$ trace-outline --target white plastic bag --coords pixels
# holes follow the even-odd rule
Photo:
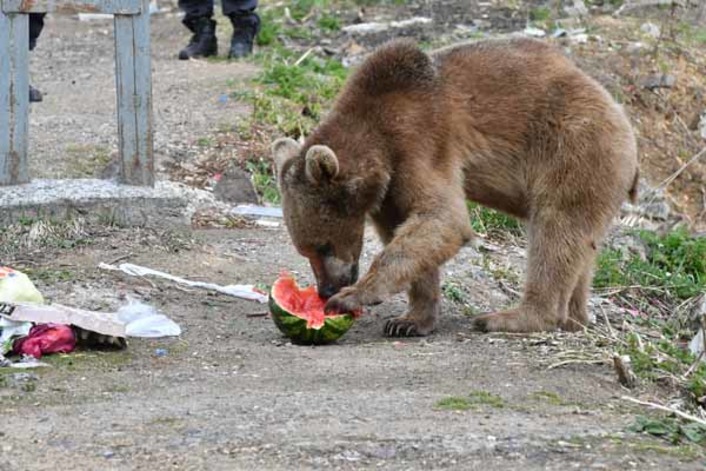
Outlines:
[[[180,326],[164,315],[160,313],[153,307],[138,301],[130,300],[128,304],[121,307],[117,312],[119,320],[125,323],[125,335],[129,337],[148,337],[152,338],[170,336],[177,336],[181,334]]]

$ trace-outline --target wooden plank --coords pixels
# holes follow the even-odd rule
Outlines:
[[[40,13],[44,12],[73,14],[78,13],[132,14],[137,14],[148,9],[143,9],[143,4],[142,0],[72,0],[68,1],[56,0],[2,0],[2,10],[6,13]]]
[[[29,86],[29,63],[28,59],[29,37],[29,23],[27,15],[6,15],[0,12],[0,82],[0,185],[5,185],[25,183],[29,181],[29,177],[27,157],[28,141]]]
[[[128,184],[154,186],[153,131],[149,21],[149,14],[129,16],[115,15],[116,77],[119,142],[121,159],[120,174],[120,182]],[[147,7],[147,0],[144,0],[144,6]]]

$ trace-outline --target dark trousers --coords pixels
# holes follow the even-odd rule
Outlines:
[[[178,0],[179,8],[185,12],[185,21],[198,17],[212,17],[214,10],[214,0]],[[258,0],[221,0],[223,14],[228,17],[235,16],[246,16],[254,12],[258,4]]]
[[[36,43],[38,38],[39,37],[44,26],[44,21],[45,13],[29,13],[29,49],[32,50],[36,47]]]

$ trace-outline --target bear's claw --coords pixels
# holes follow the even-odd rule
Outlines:
[[[407,319],[401,318],[394,318],[386,321],[384,328],[384,334],[388,337],[413,337],[422,335],[419,332],[415,323]]]

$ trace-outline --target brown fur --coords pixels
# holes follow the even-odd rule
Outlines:
[[[636,197],[638,169],[634,136],[626,116],[606,91],[555,49],[537,40],[520,39],[459,45],[427,55],[409,41],[393,41],[373,53],[350,78],[328,117],[301,146],[290,139],[279,139],[274,146],[287,228],[298,251],[310,259],[322,295],[331,296],[326,307],[331,310],[346,311],[378,302],[407,289],[411,306],[405,316],[390,320],[385,327],[386,335],[424,335],[433,330],[440,304],[439,267],[456,253],[473,236],[465,203],[466,198],[526,220],[529,242],[527,275],[523,299],[517,308],[478,317],[474,323],[480,330],[531,331],[580,328],[588,322],[586,307],[597,247],[624,200]],[[366,214],[372,218],[385,245],[365,276],[356,282]]]

